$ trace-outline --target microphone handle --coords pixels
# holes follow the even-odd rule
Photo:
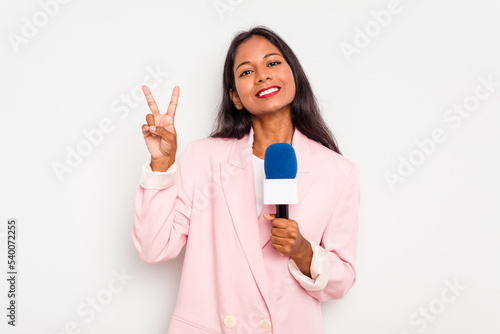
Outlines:
[[[282,218],[289,219],[288,204],[276,204],[276,218]]]

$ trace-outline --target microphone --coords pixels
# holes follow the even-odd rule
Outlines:
[[[276,204],[276,218],[282,218],[289,219],[288,212],[288,204],[297,204],[297,183],[296,179],[297,169],[297,161],[294,149],[289,143],[276,143],[268,146],[265,153],[264,162],[265,175],[264,184],[264,204]]]

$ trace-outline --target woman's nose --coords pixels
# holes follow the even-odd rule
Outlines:
[[[260,70],[258,73],[258,75],[256,77],[258,81],[259,82],[263,82],[263,81],[272,79],[270,72],[269,72],[266,70]]]

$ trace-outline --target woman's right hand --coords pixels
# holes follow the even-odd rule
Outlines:
[[[177,148],[177,137],[174,125],[174,118],[178,101],[179,91],[179,87],[175,86],[173,90],[171,99],[166,113],[162,115],[159,111],[158,107],[148,87],[143,84],[142,89],[152,113],[146,115],[147,124],[142,124],[142,132],[148,149],[151,155],[151,167],[153,171],[165,172],[175,161],[175,157]]]

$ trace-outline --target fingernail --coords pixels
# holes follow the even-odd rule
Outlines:
[[[150,127],[150,131],[156,131],[156,126],[150,126],[149,129]]]

